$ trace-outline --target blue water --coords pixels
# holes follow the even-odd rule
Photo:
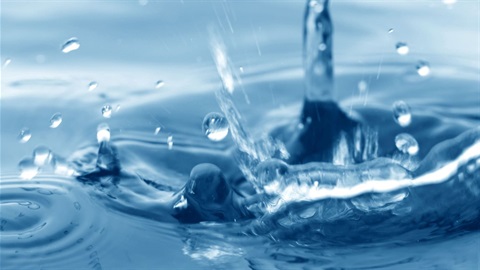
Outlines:
[[[479,2],[462,0],[450,5],[438,1],[368,2],[333,1],[330,9],[334,27],[333,58],[335,71],[333,96],[344,113],[333,103],[319,107],[304,101],[305,81],[302,60],[302,30],[305,2],[169,1],[131,1],[37,2],[1,1],[1,99],[0,269],[427,269],[479,269],[480,259],[480,50]],[[205,114],[223,111],[230,123],[230,134],[223,141],[211,142],[201,129]],[[20,172],[19,161],[29,160],[37,146],[48,146],[47,162],[31,180]],[[392,104],[402,99],[411,107],[411,124],[403,128],[393,119]],[[418,154],[411,156],[398,150],[394,138],[403,132],[412,135],[419,144]],[[363,124],[345,134],[333,132],[347,117]],[[97,143],[97,126],[103,122],[109,125],[111,137],[109,142]],[[76,50],[62,54],[62,44],[75,36],[81,46]],[[430,64],[430,75],[421,77],[415,68],[421,60]],[[215,53],[223,42],[220,52],[228,58],[228,68],[222,70]],[[22,128],[28,128],[32,137],[23,144],[17,139]],[[394,48],[398,42],[408,43],[408,55],[399,55]],[[227,75],[233,75],[235,91],[228,95],[225,81]],[[63,121],[54,129],[50,118],[60,112]],[[105,118],[101,108],[111,106],[111,118]],[[97,82],[99,86],[89,91],[90,83]],[[361,140],[348,136],[361,132]],[[329,133],[335,135],[328,144]]]

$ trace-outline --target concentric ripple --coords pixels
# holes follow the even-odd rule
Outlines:
[[[45,265],[63,267],[67,267],[67,263],[72,263],[78,267],[100,269],[101,267],[98,261],[89,259],[95,250],[93,244],[97,245],[101,234],[105,231],[104,227],[105,221],[103,211],[96,206],[82,188],[78,188],[78,182],[68,178],[48,177],[43,176],[31,181],[22,180],[15,177],[2,177],[0,193],[0,229],[1,269],[36,268]]]

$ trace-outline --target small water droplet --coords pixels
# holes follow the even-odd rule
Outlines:
[[[155,87],[156,88],[158,89],[164,86],[165,84],[166,83],[162,80],[160,80],[156,82]]]
[[[54,157],[52,160],[54,172],[55,174],[65,176],[71,176],[75,174],[75,171],[71,166],[64,158],[58,157]]]
[[[419,150],[419,146],[418,143],[414,137],[409,134],[405,133],[401,133],[395,137],[395,144],[398,150],[406,154],[412,155],[412,156],[417,154]]]
[[[79,202],[74,202],[74,207],[76,210],[80,210],[81,208],[81,206]]]
[[[20,172],[20,176],[22,179],[29,180],[35,177],[37,174],[39,170],[39,167],[35,164],[33,159],[29,158],[24,158],[26,159],[21,160],[18,165]]]
[[[215,112],[211,112],[205,116],[202,126],[204,134],[212,141],[220,141],[224,139],[228,135],[229,129],[229,125],[227,120],[222,114]]]
[[[418,74],[423,77],[428,76],[430,73],[430,67],[428,62],[424,61],[419,61],[416,67],[417,71]]]
[[[188,203],[187,198],[186,200],[182,194],[181,199],[177,201],[173,206],[174,209],[183,209],[187,207],[188,205]]]
[[[25,143],[29,141],[32,135],[30,129],[26,128],[22,128],[18,136],[18,139],[20,143]]]
[[[103,117],[107,118],[111,118],[112,113],[112,109],[111,105],[104,105],[102,108],[101,112],[102,112]]]
[[[97,130],[97,140],[99,144],[103,142],[107,142],[110,141],[110,129],[107,123],[102,123],[98,125]]]
[[[161,127],[157,127],[155,130],[154,135],[158,135],[161,130]]]
[[[122,105],[118,104],[115,109],[115,112],[118,112],[120,110],[121,106]]]
[[[443,4],[449,5],[453,5],[453,4],[457,3],[457,0],[442,0]]]
[[[5,68],[10,64],[12,60],[9,58],[5,59],[5,60],[3,64],[3,68]]]
[[[77,38],[76,37],[72,37],[63,44],[62,49],[61,49],[63,53],[69,53],[69,52],[77,50],[80,46],[80,44]]]
[[[167,145],[169,150],[171,150],[173,147],[173,135],[172,137],[171,135],[167,137]]]
[[[56,128],[62,123],[63,117],[62,119],[62,114],[60,113],[57,113],[53,114],[53,115],[50,120],[50,128]]]
[[[405,127],[411,124],[411,111],[409,105],[405,102],[400,100],[393,103],[393,115],[394,119],[401,127]]]
[[[362,81],[359,81],[357,86],[360,93],[364,93],[368,88],[368,85],[366,81],[364,80],[360,80]]]
[[[244,73],[244,68],[242,67],[240,67],[239,70],[241,73]]]
[[[392,29],[391,27],[388,31],[389,34],[393,33],[394,31],[393,27]]]
[[[399,55],[407,55],[409,52],[409,48],[407,44],[408,43],[402,42],[398,42],[396,45],[396,50]]]
[[[39,146],[35,148],[33,152],[33,156],[34,164],[38,166],[43,166],[51,161],[52,157],[50,149],[44,146]]]
[[[93,81],[89,83],[88,86],[88,91],[92,91],[98,87],[98,83],[95,81]]]

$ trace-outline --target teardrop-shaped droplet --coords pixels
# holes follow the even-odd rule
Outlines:
[[[402,42],[398,42],[396,45],[396,50],[399,55],[407,55],[409,52],[409,48],[407,44],[408,43]]]
[[[80,46],[80,44],[77,38],[76,37],[72,37],[63,44],[62,49],[61,49],[63,53],[69,53],[69,52],[77,50]]]
[[[206,115],[203,121],[202,127],[205,135],[212,141],[221,141],[227,136],[229,131],[229,127],[227,119],[221,114],[216,112],[213,112]]]
[[[51,150],[48,148],[44,146],[39,146],[35,148],[33,152],[33,156],[34,164],[41,167],[47,164],[51,161],[52,157]]]
[[[97,88],[98,84],[96,81],[93,81],[89,83],[88,86],[88,91],[92,91]]]
[[[110,129],[107,123],[102,123],[98,125],[97,130],[97,139],[98,143],[106,142],[110,141]]]
[[[34,160],[30,158],[26,158],[22,160],[21,160],[18,165],[20,172],[20,176],[22,179],[29,180],[36,176],[38,174],[39,168],[34,162]]]
[[[411,115],[411,110],[408,104],[401,100],[399,101],[394,102],[392,112],[393,110],[393,115],[394,119],[401,127],[405,127],[409,125],[410,125],[412,116]]]
[[[63,117],[62,119],[62,114],[60,113],[56,113],[51,117],[50,122],[50,128],[56,128],[62,123]]]
[[[104,105],[102,108],[101,112],[102,112],[103,117],[107,118],[111,118],[112,113],[112,109],[111,105]]]
[[[395,144],[398,150],[404,153],[412,156],[417,154],[419,150],[419,146],[418,143],[414,137],[409,134],[405,133],[401,133],[395,137]]]
[[[26,128],[22,128],[18,136],[18,139],[20,143],[25,143],[29,141],[32,135],[30,129]]]
[[[428,62],[424,61],[419,61],[416,67],[417,71],[417,72],[420,76],[425,77],[429,75],[430,73],[430,66]]]
[[[161,127],[157,127],[154,132],[154,135],[158,135],[161,130]]]

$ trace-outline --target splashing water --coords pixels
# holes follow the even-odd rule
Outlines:
[[[72,268],[113,269],[165,267],[180,268],[283,269],[287,268],[340,269],[423,269],[428,268],[475,269],[480,216],[480,134],[477,103],[478,69],[441,63],[432,52],[427,55],[434,73],[427,61],[411,62],[407,43],[388,44],[375,38],[365,41],[361,36],[372,37],[364,26],[399,12],[396,8],[374,16],[367,9],[377,10],[383,3],[335,3],[339,18],[335,66],[333,60],[333,28],[328,1],[312,0],[305,5],[303,36],[303,79],[299,59],[291,60],[278,41],[292,40],[296,32],[288,29],[288,16],[279,16],[274,30],[260,12],[262,2],[249,9],[250,28],[239,27],[244,21],[242,7],[254,5],[247,3],[213,3],[211,17],[217,20],[207,35],[199,32],[190,36],[187,28],[201,31],[198,23],[178,31],[173,44],[165,34],[155,45],[155,53],[146,56],[143,42],[136,44],[135,61],[150,60],[131,69],[115,62],[103,65],[99,59],[131,57],[116,50],[153,33],[147,25],[136,30],[134,38],[125,40],[122,33],[112,31],[107,49],[85,32],[71,33],[82,37],[82,51],[56,59],[46,51],[33,52],[49,57],[38,77],[10,47],[6,36],[6,51],[15,61],[2,76],[2,110],[10,118],[2,122],[2,168],[0,191],[0,226],[1,268]],[[157,2],[140,1],[129,11],[143,20],[149,16],[162,22],[171,20],[167,13],[157,16]],[[179,4],[178,17],[193,18],[188,12],[192,6],[198,20],[202,20],[205,7],[186,1],[181,3],[162,3],[162,13]],[[390,20],[379,35],[385,36],[389,25],[388,36],[405,35],[408,25]],[[293,13],[298,3],[268,3],[268,11]],[[209,42],[217,77],[210,68],[202,68],[210,59],[196,49]],[[61,47],[64,53],[77,50],[81,44],[75,39]],[[363,24],[342,24],[341,18],[351,18],[354,13]],[[421,53],[418,38],[413,34],[405,38]],[[73,68],[58,73],[52,66],[61,62]],[[157,89],[164,86],[158,75],[168,81],[168,90],[151,91],[153,81]],[[102,82],[99,94],[85,93],[85,85],[92,92],[98,85],[91,77]],[[185,62],[167,62],[181,52],[185,54]],[[359,55],[365,47],[371,48],[368,61]],[[123,110],[112,118],[113,106],[121,103]],[[63,112],[52,116],[50,129],[44,124],[53,111]],[[32,140],[30,129],[24,128],[14,141],[18,131],[24,124],[36,132]],[[276,50],[281,54],[281,62],[273,60]],[[380,43],[389,53],[370,55],[383,50]],[[10,20],[7,3],[6,28]],[[102,7],[120,7],[112,2]],[[254,50],[255,59],[249,57],[249,50]],[[96,12],[87,17],[95,22]]]

